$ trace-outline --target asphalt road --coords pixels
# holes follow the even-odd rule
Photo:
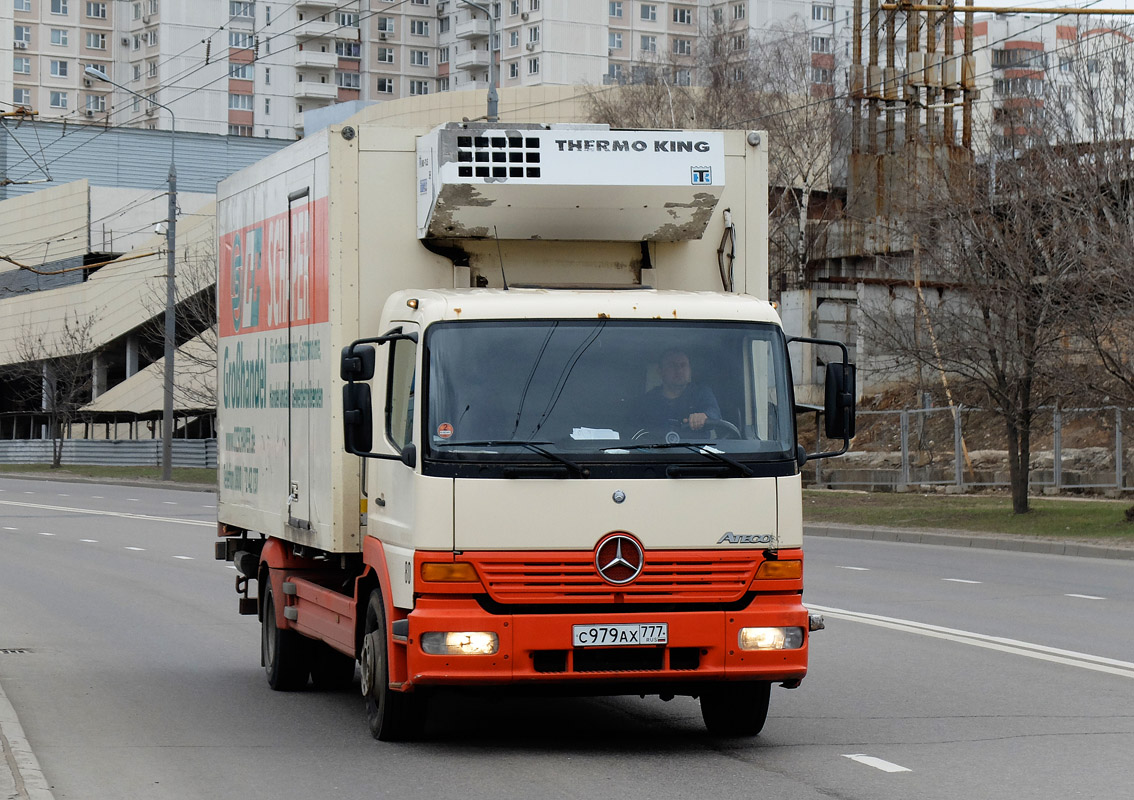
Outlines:
[[[1126,798],[1134,785],[1134,562],[827,538],[807,541],[807,602],[827,615],[828,628],[813,638],[811,672],[799,690],[774,689],[766,731],[753,740],[717,740],[705,736],[696,702],[686,699],[503,700],[447,695],[430,712],[431,740],[413,745],[378,744],[367,733],[357,692],[280,694],[269,690],[259,665],[257,622],[237,615],[232,568],[212,559],[214,500],[210,493],[0,479],[0,681],[56,798],[90,799],[223,797],[260,798],[735,798],[905,800],[912,798]]]

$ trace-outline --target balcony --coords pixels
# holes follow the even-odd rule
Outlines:
[[[455,27],[455,34],[456,38],[462,40],[484,38],[490,36],[490,22],[486,19],[472,19],[459,23]]]
[[[302,22],[300,28],[295,31],[295,35],[298,40],[302,41],[319,38],[328,38],[334,35],[335,31],[339,26],[335,23],[330,21],[314,20]]]
[[[471,50],[459,53],[453,56],[453,64],[456,69],[464,70],[485,69],[489,66],[490,60],[490,53],[486,50]]]
[[[339,0],[299,0],[295,4],[297,10],[302,11],[309,9],[321,14],[330,11],[336,10],[340,5]]]
[[[333,69],[337,67],[338,61],[338,56],[333,52],[323,52],[311,50],[304,50],[296,52],[295,65],[299,67],[313,69]]]
[[[315,100],[328,100],[333,101],[337,100],[338,94],[338,87],[333,83],[326,83],[311,81],[299,81],[295,82],[294,97]]]

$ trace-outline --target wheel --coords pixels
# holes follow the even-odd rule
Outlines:
[[[389,684],[389,662],[387,624],[381,592],[376,588],[371,594],[366,614],[362,652],[360,660],[361,686],[369,729],[374,738],[383,741],[405,741],[420,737],[424,729],[424,705],[420,696],[391,690]]]
[[[311,668],[311,642],[293,630],[279,628],[277,624],[271,583],[268,579],[264,585],[264,600],[261,645],[263,663],[271,689],[279,691],[294,691],[302,689],[306,686]]]
[[[313,655],[311,663],[311,676],[314,686],[318,689],[337,691],[349,688],[353,682],[355,676],[356,662],[354,658],[343,653],[322,642],[315,642]]]
[[[708,689],[701,694],[700,702],[703,720],[710,734],[722,736],[754,736],[760,733],[766,721],[769,706],[771,682],[762,681],[719,685]]]

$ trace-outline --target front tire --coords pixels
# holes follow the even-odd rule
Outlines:
[[[361,685],[368,725],[373,737],[381,741],[405,741],[419,738],[424,730],[424,705],[420,696],[391,690],[389,684],[389,654],[386,617],[380,589],[375,589],[371,594],[366,614],[362,652],[360,660]]]
[[[766,721],[769,707],[771,683],[766,681],[717,685],[707,689],[701,695],[700,702],[703,720],[709,733],[720,736],[733,737],[747,737],[759,735]]]
[[[277,691],[296,691],[306,687],[311,667],[311,652],[310,641],[293,630],[279,628],[276,620],[274,595],[270,579],[265,581],[261,644],[263,665],[271,688]]]

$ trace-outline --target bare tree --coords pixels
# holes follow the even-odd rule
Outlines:
[[[93,338],[95,314],[83,317],[67,312],[56,329],[27,330],[16,343],[17,362],[8,369],[15,377],[24,379],[13,385],[25,387],[26,396],[19,398],[27,406],[41,409],[47,417],[47,430],[52,442],[52,468],[61,467],[63,441],[80,408],[91,399],[93,380],[92,362],[94,353]]]
[[[677,54],[641,59],[619,85],[590,93],[590,119],[623,128],[686,127],[721,129],[763,129],[769,132],[770,212],[771,262],[775,289],[801,283],[824,224],[834,219],[825,203],[815,203],[816,196],[827,197],[848,138],[839,134],[843,116],[834,98],[835,53],[814,55],[809,31],[800,21],[769,32],[754,40],[743,21],[725,20],[723,15],[703,26],[696,40],[696,51],[692,59]],[[692,85],[684,86],[686,74],[692,78]]]

